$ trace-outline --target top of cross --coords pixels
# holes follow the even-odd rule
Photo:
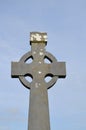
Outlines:
[[[35,32],[31,32],[30,35],[30,44],[33,43],[43,43],[47,44],[47,33]]]
[[[54,56],[48,52],[46,52],[45,48],[44,48],[47,42],[47,33],[33,32],[31,32],[30,35],[30,41],[31,47],[31,51],[27,53],[21,58],[19,62],[12,62],[12,69],[11,73],[12,77],[17,78],[19,78],[21,82],[25,87],[30,88],[32,87],[30,86],[35,86],[34,82],[35,83],[40,81],[40,83],[48,88],[52,87],[54,85],[58,78],[65,78],[66,74],[66,69],[65,62],[58,62]],[[45,77],[51,77],[51,79],[47,84],[45,80],[47,78]],[[26,76],[27,76],[31,78],[32,78],[32,82],[27,81]],[[29,64],[30,63],[26,61],[30,59],[31,59],[35,62],[32,62]],[[47,59],[48,63],[46,61]],[[36,85],[37,87],[37,84]]]

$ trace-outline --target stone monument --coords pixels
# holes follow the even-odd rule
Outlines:
[[[19,78],[20,82],[27,88],[30,89],[30,96],[29,113],[28,130],[50,130],[49,109],[48,102],[48,89],[53,86],[56,82],[58,78],[65,78],[66,74],[66,71],[65,62],[58,62],[54,56],[51,53],[47,52],[46,53],[45,47],[47,44],[47,33],[33,32],[31,32],[30,35],[30,39],[31,51],[22,56],[19,62],[12,62],[11,65],[11,74],[12,78]],[[46,81],[45,79],[47,78],[49,77],[51,78],[50,81]],[[32,80],[29,80],[28,81],[26,77],[30,77],[28,78]],[[32,60],[29,62],[27,61]]]

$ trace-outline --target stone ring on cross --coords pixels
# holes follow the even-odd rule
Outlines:
[[[45,54],[42,62],[42,60],[40,61],[39,59],[38,64],[36,63],[35,62],[33,58],[33,56],[31,52],[29,52],[27,53],[21,58],[19,62],[15,62],[15,64],[13,61],[12,66],[14,67],[15,65],[16,70],[16,74],[14,75],[19,76],[19,78],[22,84],[26,87],[30,89],[31,87],[31,83],[32,85],[33,81],[37,75],[35,75],[36,71],[37,71],[39,75],[41,74],[42,76],[41,77],[47,88],[49,88],[54,85],[58,78],[59,77],[55,76],[55,70],[54,72],[52,67],[54,67],[54,70],[56,65],[57,65],[57,61],[54,56],[52,56],[49,52],[45,52]],[[27,76],[32,78],[32,80],[30,83],[25,77]],[[47,77],[51,77],[51,78],[48,83],[47,81],[46,83],[45,79]],[[30,59],[32,59],[32,63],[28,63],[26,62]],[[43,68],[44,66],[44,71],[41,72],[41,68]],[[51,71],[48,69],[51,68]],[[21,70],[18,69],[21,68]],[[49,63],[46,63],[47,62]]]

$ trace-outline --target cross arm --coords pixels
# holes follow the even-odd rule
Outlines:
[[[32,70],[30,63],[29,65],[24,63],[18,62],[12,62],[11,65],[11,77],[14,78],[18,78],[19,76],[23,76],[27,74],[28,71],[30,75],[32,73],[31,69]]]
[[[65,78],[66,76],[66,63],[64,62],[59,62],[51,64],[50,65],[50,73],[54,75],[59,77],[60,78]]]

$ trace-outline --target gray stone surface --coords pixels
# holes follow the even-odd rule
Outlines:
[[[45,33],[33,32],[35,33],[30,33],[30,37],[31,51],[27,53],[21,58],[19,62],[12,62],[11,67],[11,76],[14,78],[19,78],[21,82],[25,87],[30,89],[30,96],[29,113],[28,130],[50,130],[49,112],[48,103],[48,98],[47,89],[53,86],[56,82],[58,78],[65,78],[66,74],[65,62],[58,62],[54,56],[45,50],[45,46],[47,42],[47,34]],[[48,82],[44,79],[47,77],[51,77],[51,80]],[[25,77],[27,76],[33,79],[31,80],[33,81],[28,81]],[[27,63],[28,59],[32,59],[32,61],[31,63]],[[45,59],[49,60],[48,61],[46,64]]]

